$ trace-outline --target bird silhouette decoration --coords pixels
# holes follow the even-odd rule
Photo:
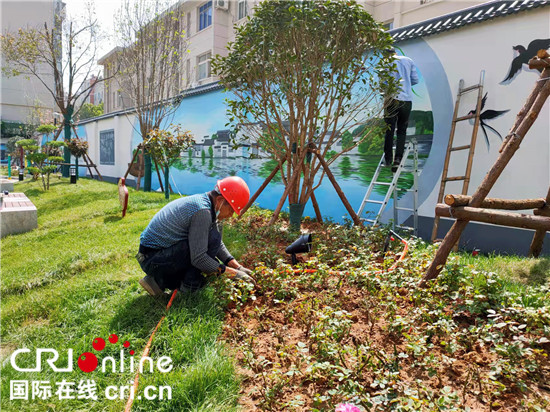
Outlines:
[[[542,49],[547,50],[550,46],[550,39],[537,39],[530,42],[526,50],[525,46],[519,45],[513,46],[514,51],[518,52],[518,54],[513,60],[509,69],[508,74],[504,80],[499,84],[508,84],[512,82],[517,76],[521,72],[523,65],[527,65],[530,59],[536,56],[537,52]],[[536,69],[540,72],[542,72],[542,69]]]
[[[494,110],[487,110],[483,111],[487,100],[488,93],[485,93],[481,103],[480,114],[480,125],[483,132],[488,150],[490,149],[490,143],[487,132],[486,128],[493,132],[499,137],[501,141],[503,140],[501,134],[497,130],[490,126],[486,122],[487,120],[491,120],[501,116],[508,112],[509,110],[498,111]],[[475,115],[475,109],[469,112],[468,115]],[[469,119],[470,124],[474,124],[475,119]]]

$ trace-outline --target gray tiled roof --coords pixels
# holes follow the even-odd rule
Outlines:
[[[218,82],[220,81],[215,81],[215,82],[202,85],[183,91],[182,93],[184,97],[187,97],[204,93],[216,90],[219,90],[225,88]]]
[[[522,11],[550,5],[550,0],[527,0],[505,1],[498,0],[492,1],[479,5],[410,25],[391,30],[390,33],[396,43],[402,41],[431,35],[458,28],[466,25],[516,13]]]

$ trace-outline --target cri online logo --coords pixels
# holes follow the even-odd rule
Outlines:
[[[46,362],[54,372],[73,372],[73,349],[67,349],[68,360],[66,367],[60,367],[55,364],[59,358],[59,354],[57,350],[49,348],[37,348],[34,368],[26,368],[18,366],[16,361],[19,355],[32,352],[27,348],[23,348],[14,351],[10,358],[11,365],[16,371],[23,372],[38,372],[42,371],[42,365],[43,355]],[[129,350],[130,357],[125,357],[125,350],[121,348],[118,360],[110,356],[103,358],[101,366],[102,373],[105,373],[106,369],[110,369],[114,372],[124,372],[126,366],[133,373],[135,368],[134,350]],[[99,362],[97,356],[91,352],[84,352],[78,357],[77,362],[79,369],[86,373],[90,373],[94,371],[98,368]],[[169,372],[172,368],[171,359],[166,356],[161,356],[156,363],[157,370],[163,373]],[[98,337],[92,341],[92,346],[95,351],[100,352],[107,346],[104,338]],[[139,371],[143,373],[145,363],[149,362],[149,369],[152,374],[154,367],[154,363],[152,359],[148,357],[142,357],[139,362]],[[111,334],[107,340],[113,345],[119,341],[119,337],[115,334]],[[130,347],[129,341],[124,341],[122,345],[126,350]],[[52,354],[48,358],[46,354]]]
[[[95,354],[88,352],[83,352],[78,358],[77,363],[79,368],[84,372],[89,373],[93,371],[97,368],[98,364],[98,360]],[[106,344],[105,340],[99,337],[93,340],[92,345],[93,349],[99,352],[105,348]],[[115,334],[111,334],[107,340],[112,344],[116,344],[118,341],[118,336]],[[126,341],[122,344],[126,348],[130,347],[130,342]],[[130,355],[134,355],[134,350],[130,350]]]

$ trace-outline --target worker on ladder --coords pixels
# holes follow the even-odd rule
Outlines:
[[[229,252],[222,241],[222,231],[218,224],[222,220],[228,219],[235,213],[240,214],[248,202],[250,195],[248,186],[241,177],[231,176],[218,181],[214,191],[176,199],[165,206],[156,214],[141,235],[139,251],[136,257],[146,276],[138,282],[151,296],[161,296],[165,289],[179,289],[183,291],[195,291],[205,286],[208,280],[201,273],[220,275],[224,272],[234,279],[255,283],[250,270],[243,267]]]
[[[397,71],[392,74],[399,83],[399,91],[397,95],[389,98],[385,106],[384,120],[387,126],[385,137],[384,151],[385,165],[388,166],[392,165],[392,172],[396,171],[403,157],[408,122],[412,107],[412,86],[418,83],[419,80],[415,64],[409,57],[396,55],[394,47],[386,51],[394,55]],[[395,130],[397,136],[395,158],[393,155],[393,141]]]

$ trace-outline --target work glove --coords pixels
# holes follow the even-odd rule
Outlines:
[[[237,272],[234,277],[235,280],[242,280],[249,283],[256,284],[255,280],[253,278],[243,271],[239,270],[237,270]]]
[[[249,269],[248,269],[241,265],[242,266],[240,266],[235,270],[242,272],[243,272],[248,275],[251,275],[253,272]]]

